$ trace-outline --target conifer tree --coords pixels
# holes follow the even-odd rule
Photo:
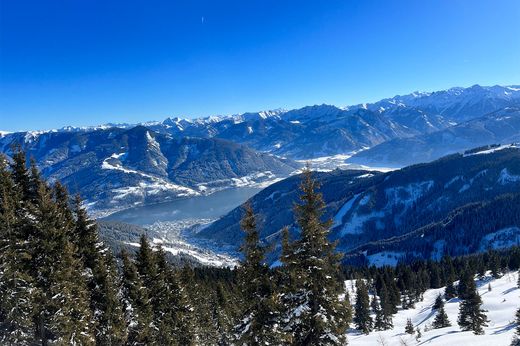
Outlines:
[[[130,345],[146,345],[152,343],[152,326],[153,314],[148,293],[138,273],[137,267],[130,258],[127,252],[124,249],[121,254],[122,262],[122,284],[123,296],[125,307],[126,316],[125,316],[128,333],[128,338],[127,343]]]
[[[154,323],[157,329],[156,336],[157,342],[162,345],[184,345],[189,346],[195,344],[195,339],[191,305],[188,302],[184,288],[182,287],[177,275],[167,262],[165,252],[160,246],[155,254],[155,262],[157,266],[157,275],[152,292],[152,304],[154,307]]]
[[[36,299],[36,312],[37,334],[44,344],[49,340],[54,343],[76,343],[88,345],[94,343],[94,337],[91,312],[89,308],[89,296],[86,284],[86,280],[81,261],[77,255],[77,249],[68,237],[70,233],[70,223],[53,200],[49,189],[42,181],[38,181],[39,188],[34,212],[33,225],[36,236],[32,244],[33,248],[32,260],[38,291]]]
[[[339,295],[344,291],[343,283],[338,279],[340,271],[340,257],[335,251],[335,244],[330,242],[327,238],[332,220],[322,221],[325,205],[321,194],[317,192],[319,184],[313,177],[308,166],[302,174],[300,204],[295,204],[295,212],[296,220],[300,230],[300,238],[290,244],[289,254],[282,259],[287,271],[292,272],[288,276],[296,279],[291,284],[293,290],[284,294],[286,308],[287,330],[294,334],[294,343],[300,345],[313,345],[318,344],[345,345],[345,333],[351,318],[351,313],[349,302],[339,299]]]
[[[244,258],[238,271],[239,278],[239,282],[244,292],[244,300],[243,304],[244,310],[243,316],[241,322],[236,331],[239,342],[246,345],[261,345],[272,344],[281,345],[287,342],[287,337],[283,331],[279,329],[280,321],[280,298],[271,282],[271,275],[269,269],[265,264],[265,247],[260,245],[260,239],[255,216],[251,204],[246,203],[243,216],[240,224],[242,229],[245,233],[245,239],[242,248]]]
[[[12,179],[20,191],[22,200],[30,200],[35,201],[36,190],[33,195],[31,192],[31,179],[27,168],[27,164],[25,154],[20,148],[15,148],[15,149],[10,166]]]
[[[443,304],[437,309],[437,313],[432,325],[434,329],[442,328],[451,326],[451,324],[446,313],[444,308],[444,304]]]
[[[487,326],[487,318],[484,313],[485,311],[481,309],[482,300],[476,289],[476,286],[472,276],[466,273],[458,286],[462,285],[462,289],[460,291],[459,296],[462,300],[460,305],[458,323],[462,330],[467,331],[473,331],[474,334],[479,335],[484,333],[483,327]]]
[[[448,281],[444,292],[444,296],[446,300],[449,300],[457,296],[457,291],[453,283],[453,281],[449,280],[451,281]]]
[[[8,345],[28,345],[34,342],[33,321],[34,292],[35,292],[34,282],[27,269],[30,262],[30,253],[22,233],[21,214],[21,191],[15,184],[7,167],[7,159],[0,154],[0,343]]]
[[[85,267],[89,273],[88,282],[87,281],[91,299],[90,303],[91,309],[94,313],[96,333],[96,340],[98,344],[115,345],[120,345],[125,342],[127,334],[122,303],[119,294],[119,281],[115,263],[110,251],[103,245],[99,239],[98,230],[96,224],[90,220],[85,209],[82,207],[80,196],[75,196],[74,212],[71,216],[74,221],[74,234],[73,239],[76,243]],[[61,191],[58,187],[61,196],[66,196],[66,192]]]
[[[357,279],[356,282],[356,298],[354,310],[355,312],[354,317],[354,321],[356,328],[365,334],[369,334],[372,329],[373,323],[372,317],[370,315],[368,290],[366,285],[363,279]]]
[[[433,310],[437,310],[443,306],[444,306],[444,303],[441,294],[438,294],[434,303],[432,307]]]
[[[405,327],[405,331],[406,333],[411,335],[415,333],[415,330],[411,319],[409,318],[408,317],[407,322]]]
[[[381,302],[382,324],[383,330],[391,329],[393,327],[392,318],[393,311],[393,307],[391,304],[390,297],[388,293],[388,291],[385,284],[383,283],[381,290],[380,298]]]
[[[372,311],[375,315],[374,324],[374,330],[380,331],[385,330],[384,326],[383,315],[381,307],[377,297],[375,295],[371,301],[371,305]]]

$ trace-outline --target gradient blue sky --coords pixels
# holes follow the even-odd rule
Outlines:
[[[12,0],[0,0],[0,130],[48,129],[69,125],[91,125],[109,122],[133,122],[162,119],[168,116],[194,117],[278,108],[291,108],[324,103],[343,105],[374,101],[386,97],[418,90],[436,90],[456,86],[511,84],[520,84],[520,0],[492,0],[328,1],[215,1],[178,1]]]

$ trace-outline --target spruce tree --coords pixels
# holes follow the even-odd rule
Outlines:
[[[380,297],[381,303],[380,302],[381,308],[383,328],[385,330],[393,328],[392,316],[394,309],[394,307],[392,306],[390,297],[387,289],[385,284],[384,283],[382,284]]]
[[[253,345],[265,345],[272,344],[281,345],[287,342],[285,334],[280,328],[280,296],[276,293],[272,283],[270,269],[264,264],[266,248],[260,245],[260,239],[254,212],[250,203],[246,203],[240,225],[245,234],[244,243],[242,247],[244,258],[238,270],[239,282],[244,292],[243,301],[244,312],[236,332],[238,340],[241,344]]]
[[[345,345],[345,333],[351,318],[349,302],[339,299],[340,294],[344,292],[343,282],[339,280],[340,266],[340,257],[335,251],[335,244],[327,240],[332,220],[322,221],[325,205],[321,194],[317,192],[320,184],[312,178],[312,173],[307,166],[302,175],[300,203],[295,205],[296,220],[300,231],[300,238],[290,244],[290,253],[282,259],[287,271],[293,272],[287,276],[296,279],[291,284],[292,290],[284,294],[287,309],[286,314],[287,323],[285,328],[294,335],[294,343],[300,345],[313,345],[318,344]]]
[[[432,307],[433,310],[437,310],[443,306],[444,306],[444,303],[441,294],[438,294],[434,303]]]
[[[437,313],[432,325],[434,329],[442,328],[451,326],[451,324],[446,313],[444,308],[444,304],[443,304],[437,309]]]
[[[411,335],[415,333],[415,330],[411,319],[409,318],[408,317],[407,322],[405,327],[405,331],[406,333]]]
[[[195,339],[192,311],[192,307],[188,301],[185,291],[180,282],[178,276],[167,262],[165,253],[162,247],[159,247],[155,254],[155,262],[157,266],[157,276],[152,291],[152,304],[154,307],[154,323],[157,329],[156,334],[156,342],[162,345],[194,345]]]
[[[0,154],[0,343],[8,345],[28,345],[34,342],[33,310],[35,289],[34,282],[27,269],[30,262],[30,252],[24,239],[21,220],[22,216],[21,191],[15,184],[7,167],[7,159]]]
[[[459,296],[462,300],[460,305],[458,323],[462,330],[467,331],[473,331],[473,333],[477,335],[484,334],[483,327],[487,326],[487,318],[484,313],[485,311],[481,309],[482,300],[476,289],[476,286],[472,276],[466,274],[461,281],[462,288],[460,291]]]
[[[44,344],[49,341],[55,343],[76,343],[88,345],[94,343],[94,337],[92,321],[92,314],[89,308],[89,296],[86,284],[86,278],[81,261],[77,254],[77,247],[69,240],[71,223],[52,199],[50,189],[42,181],[38,181],[38,191],[34,213],[33,224],[36,236],[32,244],[33,248],[32,260],[38,291],[36,299],[36,310],[37,334]]]
[[[453,283],[454,282],[450,280],[447,284],[444,292],[444,296],[447,301],[457,296],[457,291]]]
[[[356,328],[365,334],[369,334],[372,329],[373,323],[372,317],[370,315],[368,290],[366,285],[363,279],[357,279],[356,282],[356,297],[354,309],[354,318],[353,320],[356,326]]]
[[[74,222],[74,234],[73,239],[77,242],[77,246],[85,267],[89,274],[87,283],[90,294],[90,306],[94,316],[96,340],[98,344],[109,345],[121,345],[125,343],[127,334],[122,303],[119,294],[120,289],[118,276],[114,260],[109,250],[100,241],[96,224],[88,218],[86,210],[82,207],[80,197],[76,196],[75,201],[73,218]],[[61,191],[59,195],[66,196],[65,192]]]
[[[128,338],[127,343],[130,345],[146,345],[152,343],[152,326],[153,314],[149,297],[148,292],[143,283],[138,273],[137,267],[130,258],[127,252],[124,249],[121,254],[122,264],[122,288],[126,314],[125,318],[128,332]]]

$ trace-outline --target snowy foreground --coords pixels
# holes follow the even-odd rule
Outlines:
[[[355,346],[362,345],[437,345],[506,346],[510,344],[514,334],[516,325],[514,322],[516,310],[520,307],[520,291],[517,287],[517,273],[509,273],[496,280],[489,278],[477,281],[477,287],[483,301],[483,309],[487,310],[486,314],[489,320],[488,327],[485,327],[485,335],[475,335],[471,332],[462,332],[457,324],[457,320],[459,308],[459,300],[455,298],[445,303],[445,308],[452,326],[440,329],[430,329],[435,316],[431,308],[438,294],[444,292],[444,288],[427,290],[424,295],[424,301],[417,303],[415,309],[401,310],[393,317],[394,329],[385,331],[374,331],[367,335],[361,334],[352,329],[348,334],[349,345]],[[404,333],[406,322],[409,317],[412,321],[415,328],[420,327],[422,336],[418,342],[414,336]],[[351,283],[347,281],[347,288],[351,291]],[[492,290],[488,292],[488,283]],[[351,294],[352,299],[355,294]]]

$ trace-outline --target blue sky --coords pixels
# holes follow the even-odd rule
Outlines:
[[[372,101],[417,90],[436,90],[456,86],[507,84],[520,84],[520,0],[492,0],[328,1],[214,1],[175,1],[17,0],[0,2],[0,130],[48,129],[69,125],[91,125],[109,122],[133,122],[162,119],[168,116],[194,117],[278,108],[291,108],[324,103],[343,105]]]

